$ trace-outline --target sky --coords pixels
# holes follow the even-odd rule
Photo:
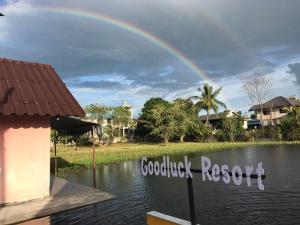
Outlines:
[[[0,12],[6,15],[0,18],[0,57],[5,58],[44,63],[52,65],[76,98],[83,107],[92,103],[114,106],[120,105],[124,99],[134,107],[135,116],[139,113],[145,101],[152,97],[161,97],[171,101],[179,97],[185,98],[199,94],[197,88],[208,82],[216,88],[223,86],[220,98],[231,109],[246,112],[252,104],[241,86],[241,77],[253,75],[257,73],[266,74],[272,78],[272,86],[269,91],[269,98],[277,96],[299,96],[300,74],[300,15],[298,11],[300,7],[300,0],[253,0],[249,1],[239,0],[115,0],[7,0],[0,0]]]

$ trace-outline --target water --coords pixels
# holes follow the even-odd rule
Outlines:
[[[245,166],[250,165],[256,166],[258,162],[262,162],[267,178],[263,182],[266,190],[260,191],[257,186],[257,181],[253,179],[251,187],[247,187],[244,179],[241,186],[235,186],[232,182],[226,185],[222,182],[203,182],[200,174],[195,175],[193,181],[197,219],[197,223],[204,225],[262,224],[275,225],[300,224],[300,146],[288,146],[264,147],[250,147],[238,150],[229,150],[206,154],[214,163],[222,164],[226,163],[231,167],[235,165]],[[140,160],[98,167],[96,172],[97,180],[97,188],[115,195],[115,199],[82,208],[56,214],[51,216],[51,224],[99,224],[110,225],[127,224],[142,225],[146,224],[146,212],[154,210],[183,219],[189,220],[188,198],[186,181],[182,179],[151,176],[143,177],[140,168]],[[67,179],[86,185],[91,185],[92,179],[92,170],[67,174]],[[200,155],[188,155],[194,168],[201,166]],[[170,157],[176,160],[183,160],[182,156]]]

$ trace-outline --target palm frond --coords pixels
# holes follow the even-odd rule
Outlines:
[[[220,93],[222,89],[222,87],[218,88],[213,94],[212,92],[212,97],[216,98]]]
[[[213,104],[212,107],[212,108],[215,114],[216,113],[217,115],[218,111],[219,108],[217,104]]]
[[[202,92],[203,91],[201,87],[199,87],[198,86],[197,91]]]
[[[225,109],[227,109],[227,108],[226,104],[216,99],[215,100],[216,104],[218,104],[219,105]]]
[[[200,99],[200,97],[198,96],[192,96],[187,99],[192,99],[190,100],[195,99]]]
[[[204,84],[203,92],[204,92],[206,96],[210,96],[212,88],[208,83],[207,83]]]

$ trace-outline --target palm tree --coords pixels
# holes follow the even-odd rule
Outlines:
[[[204,110],[207,112],[206,123],[207,124],[208,124],[209,116],[210,111],[212,110],[216,113],[218,112],[219,106],[220,106],[226,109],[226,105],[222,102],[218,100],[217,99],[218,94],[219,95],[222,88],[222,87],[213,92],[213,87],[211,86],[207,83],[205,83],[203,87],[204,88],[199,88],[196,90],[200,91],[201,95],[199,96],[194,96],[190,98],[195,99],[197,99],[198,100],[195,105],[197,111],[199,114],[199,111],[203,109]]]

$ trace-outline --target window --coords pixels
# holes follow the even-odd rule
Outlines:
[[[279,110],[281,114],[289,112],[288,111],[288,109],[286,108],[280,108],[280,110]]]

